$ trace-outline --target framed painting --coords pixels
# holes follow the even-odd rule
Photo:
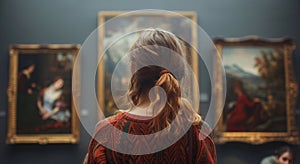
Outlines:
[[[298,86],[295,79],[292,63],[292,56],[295,45],[294,41],[290,39],[262,39],[255,36],[241,38],[227,38],[229,39],[217,38],[213,40],[221,56],[226,75],[226,83],[227,91],[222,115],[215,130],[215,139],[216,143],[221,143],[233,141],[237,141],[246,142],[254,144],[260,144],[273,141],[284,141],[293,144],[299,144],[299,136],[295,122],[295,112],[296,98],[298,90]],[[216,67],[216,77],[220,77],[220,69]],[[222,83],[221,79],[216,78],[219,82]]]
[[[10,67],[8,93],[8,101],[9,106],[8,113],[8,124],[7,143],[11,144],[22,143],[37,143],[41,144],[56,143],[77,143],[79,140],[79,121],[72,100],[72,74],[74,61],[80,48],[80,45],[14,45],[10,46]]]
[[[198,77],[198,61],[196,49],[197,47],[197,15],[195,12],[185,11],[171,13],[163,11],[144,11],[127,13],[126,11],[107,11],[99,13],[99,28],[98,32],[99,38],[99,54],[104,54],[102,59],[100,60],[98,68],[98,89],[97,93],[99,105],[106,117],[114,114],[118,109],[113,99],[111,91],[110,92],[112,78],[112,74],[117,64],[128,51],[138,37],[138,31],[151,27],[164,29],[173,33],[180,38],[184,48],[186,61],[189,63],[197,79]],[[122,83],[122,79],[113,79],[118,81],[113,81]],[[124,94],[123,92],[119,94]],[[114,18],[114,20],[110,22]]]

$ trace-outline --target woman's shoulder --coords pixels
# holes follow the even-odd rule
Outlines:
[[[100,130],[106,128],[110,125],[112,125],[112,126],[120,120],[124,114],[123,112],[119,112],[117,113],[102,120],[101,120],[96,124],[95,129],[95,133],[96,133]]]
[[[196,124],[193,125],[195,129],[195,133],[199,142],[203,143],[207,149],[212,153],[210,154],[215,154],[215,145],[212,138],[213,138],[213,135],[212,130],[209,125],[209,124],[202,120]]]
[[[122,111],[118,112],[117,112],[112,115],[109,116],[99,121],[96,126],[108,123],[112,124],[114,123],[121,118],[122,118],[122,117],[124,114],[124,112],[120,112]]]
[[[197,138],[196,142],[201,148],[198,147],[200,151],[199,152],[198,156],[197,163],[216,163],[216,148],[213,140],[212,139],[212,130],[209,125],[209,124],[202,120],[199,122],[194,124],[195,131]]]
[[[212,130],[208,123],[201,119],[199,122],[193,124],[194,127],[197,128],[200,132],[201,133],[204,135],[208,135],[207,136],[211,135]]]

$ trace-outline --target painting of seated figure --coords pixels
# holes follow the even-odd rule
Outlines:
[[[219,51],[221,56],[226,77],[226,83],[227,91],[222,116],[215,131],[216,133],[216,140],[221,142],[230,141],[244,141],[256,144],[276,140],[284,140],[288,142],[298,142],[298,136],[295,124],[295,109],[297,86],[293,72],[291,58],[294,47],[294,42],[290,39],[261,39],[257,37],[249,37],[240,39],[232,38],[225,39],[219,38],[215,39],[215,43]]]
[[[71,90],[72,86],[72,78],[73,64],[79,49],[79,45],[12,45],[10,48],[10,79],[8,91],[9,101],[9,112],[8,143],[39,143],[43,144],[48,143],[74,143],[78,142],[79,132],[77,115],[74,109]]]

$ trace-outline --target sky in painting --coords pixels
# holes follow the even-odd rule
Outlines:
[[[261,57],[261,51],[266,51],[268,52],[273,50],[271,48],[263,47],[262,48],[258,47],[224,47],[222,50],[222,54],[223,62],[224,66],[233,66],[234,64],[237,65],[245,71],[251,73],[255,75],[258,75],[258,70],[254,66],[256,62],[255,61],[255,57]]]

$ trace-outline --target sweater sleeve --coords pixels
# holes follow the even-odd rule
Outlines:
[[[94,163],[101,164],[106,164],[107,162],[106,156],[105,153],[105,147],[100,144],[95,140],[93,139],[90,143],[88,150],[87,164],[96,164]]]
[[[216,151],[215,146],[212,140],[208,135],[205,139],[201,140],[200,139],[197,143],[198,148],[199,148],[197,152],[196,163],[214,164],[217,163],[216,160]]]
[[[105,131],[108,126],[106,126],[110,123],[105,121],[101,121],[96,125],[96,129],[93,137],[90,142],[88,150],[88,153],[87,164],[93,164],[97,163],[102,164],[108,163],[107,162],[105,151],[106,150],[104,146],[101,143],[107,142],[108,138],[108,136],[101,136],[101,134],[106,134],[101,132]],[[102,137],[99,137],[100,136]]]
[[[209,135],[211,132],[211,130],[207,123],[206,124],[203,120],[199,125],[197,125],[196,135],[198,139],[196,141],[197,148],[196,155],[196,163],[212,164],[216,164],[217,163],[216,154],[216,150],[215,145],[213,141]]]

